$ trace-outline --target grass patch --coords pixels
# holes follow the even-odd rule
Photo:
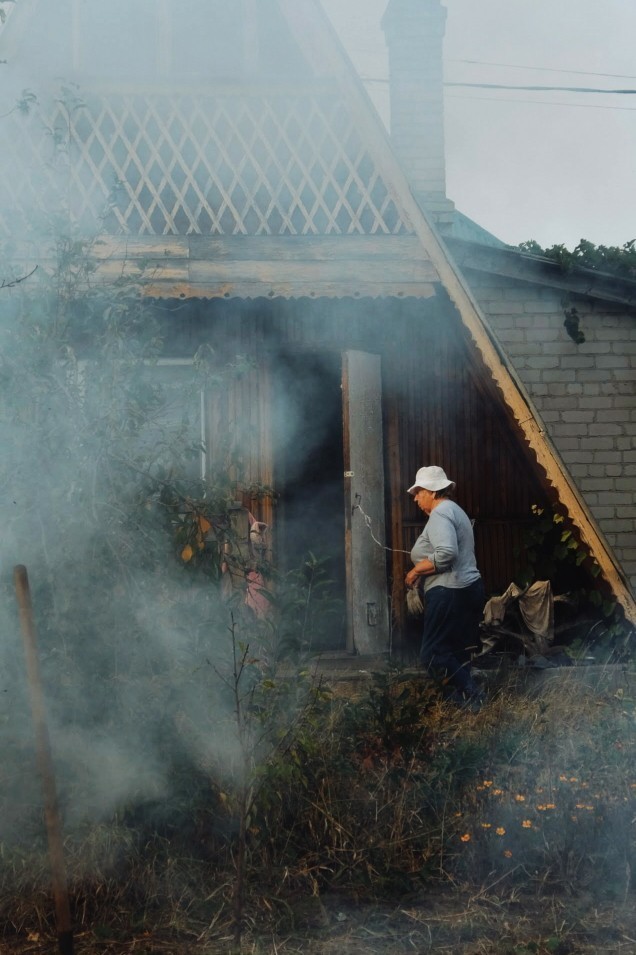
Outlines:
[[[581,682],[553,680],[536,693],[501,685],[477,715],[449,706],[429,683],[395,672],[381,675],[361,699],[347,702],[320,690],[274,755],[256,766],[245,835],[245,887],[241,946],[244,951],[312,951],[313,939],[322,937],[323,951],[357,925],[347,951],[402,951],[378,947],[357,918],[362,908],[385,920],[384,945],[391,934],[386,926],[397,922],[404,937],[419,938],[420,951],[489,952],[581,952],[598,927],[582,927],[591,914],[633,910],[632,860],[636,811],[636,710],[626,691],[588,689]],[[184,767],[173,814],[165,804],[160,814],[137,806],[108,821],[69,833],[65,847],[75,923],[85,951],[197,951],[233,950],[239,796],[213,777],[193,777],[190,802],[185,802]],[[38,951],[38,940],[54,937],[46,860],[37,806],[31,807],[30,826],[39,843],[2,845],[0,860],[0,909],[6,950]],[[452,899],[467,911],[462,937],[445,931],[426,908]],[[505,911],[507,920],[526,919],[526,936],[517,928],[495,948],[479,948]],[[265,938],[295,937],[297,948],[273,947]],[[555,917],[545,925],[546,899]],[[622,934],[631,938],[628,917]],[[613,943],[606,925],[605,945]]]

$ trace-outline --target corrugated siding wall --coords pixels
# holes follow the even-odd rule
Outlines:
[[[546,503],[546,495],[533,464],[526,456],[499,397],[484,373],[453,306],[441,292],[435,299],[250,301],[225,306],[200,302],[197,338],[203,333],[226,359],[240,352],[254,360],[257,368],[234,386],[227,402],[230,415],[253,433],[253,447],[245,468],[250,479],[268,484],[276,480],[276,462],[269,446],[268,397],[275,383],[278,357],[286,351],[336,354],[348,347],[381,354],[382,363],[388,545],[393,549],[387,560],[397,630],[404,624],[402,579],[411,562],[407,553],[423,527],[423,517],[406,493],[418,468],[425,464],[440,464],[457,484],[456,499],[475,522],[476,553],[488,593],[501,593],[514,578],[519,561],[515,551],[522,546],[522,536],[534,503]],[[261,502],[262,517],[269,521],[272,511]]]
[[[523,531],[530,517],[532,503],[545,503],[546,496],[534,468],[523,450],[506,411],[482,368],[451,305],[438,300],[434,308],[426,303],[403,303],[394,329],[396,333],[385,360],[385,389],[387,396],[387,431],[394,430],[399,448],[399,482],[404,490],[411,485],[418,467],[430,464],[440,464],[457,484],[456,499],[474,521],[478,561],[488,593],[501,593],[513,579],[518,567],[517,550],[522,547]],[[393,506],[402,516],[393,520],[396,530],[401,523],[403,538],[397,545],[408,552],[422,528],[422,514],[406,495],[398,499],[398,488],[395,484]],[[404,567],[410,566],[409,558],[404,555]]]

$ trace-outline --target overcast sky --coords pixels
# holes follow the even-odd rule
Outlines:
[[[636,95],[609,95],[537,91],[511,91],[446,88],[447,193],[460,210],[505,241],[513,244],[533,238],[545,246],[564,243],[570,249],[583,237],[597,244],[620,245],[636,237]],[[447,81],[636,90],[636,0],[445,0],[448,13],[445,47],[445,77]],[[380,21],[388,0],[322,0],[361,75],[387,81],[387,61]],[[388,116],[387,82],[374,82],[367,86],[383,115]],[[469,65],[462,60],[475,60],[504,66]]]

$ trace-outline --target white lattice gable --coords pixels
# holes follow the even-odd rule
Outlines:
[[[52,210],[66,212],[70,227],[86,236],[101,235],[95,247],[103,262],[100,274],[105,280],[121,271],[140,279],[153,294],[222,296],[285,295],[432,295],[437,274],[417,239],[407,214],[377,159],[377,144],[343,91],[330,57],[305,48],[296,35],[300,17],[301,31],[311,35],[324,15],[310,0],[300,0],[293,21],[277,0],[265,0],[276,7],[286,43],[293,45],[294,82],[264,74],[239,83],[215,82],[195,88],[184,82],[138,84],[127,82],[66,86],[25,117],[16,111],[3,155],[15,174],[0,180],[0,234],[16,236],[35,221],[34,235]],[[41,25],[39,0],[27,0],[32,22]],[[61,7],[71,12],[76,0],[62,0]],[[210,239],[221,241],[209,258]],[[240,0],[246,9],[256,0]],[[296,249],[290,241],[303,240]]]
[[[44,208],[57,190],[68,191],[71,219],[86,235],[98,231],[130,235],[395,235],[409,230],[346,106],[333,87],[320,86],[293,94],[274,91],[247,95],[243,90],[204,95],[191,93],[90,95],[79,106],[55,101],[48,117],[38,111],[29,117],[14,117],[12,135],[7,145],[8,166],[17,172],[0,183],[0,229],[12,232],[11,211],[23,221],[31,204]],[[44,154],[50,158],[39,176],[35,171]]]
[[[261,72],[228,84],[217,77],[204,84],[177,83],[174,76],[185,71],[184,58],[166,54],[172,81],[160,80],[161,68],[142,84],[105,78],[97,89],[94,82],[63,85],[47,96],[40,94],[40,107],[26,117],[14,111],[3,157],[15,175],[0,181],[0,232],[8,235],[28,222],[33,210],[47,210],[67,202],[71,224],[89,236],[97,231],[128,236],[209,235],[277,236],[398,235],[414,231],[375,159],[373,146],[329,70],[329,59],[304,50],[279,0],[240,0],[231,8],[222,0],[186,0],[201,7],[200,33],[208,36],[215,26],[214,9],[235,10],[227,25],[242,28],[232,33],[239,58],[251,49]],[[80,66],[87,58],[83,12],[88,5],[77,0],[62,0],[55,6],[63,40],[49,46],[38,70],[59,73],[56,56]],[[14,60],[18,58],[19,37],[37,44],[52,22],[52,8],[40,0],[24,0],[22,25],[9,45]],[[265,10],[275,19],[277,43],[283,43],[281,68],[274,84]],[[175,24],[175,4],[154,0],[158,14],[148,44],[163,24]],[[319,8],[304,0],[298,4],[304,30],[311,33]],[[139,11],[152,0],[140,0],[133,6],[127,1],[121,9]],[[156,62],[146,53],[139,60]]]

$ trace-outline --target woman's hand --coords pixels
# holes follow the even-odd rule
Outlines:
[[[410,588],[416,585],[419,577],[428,575],[437,571],[434,564],[431,560],[424,558],[424,559],[415,564],[413,568],[406,574],[405,581],[406,586]]]
[[[406,575],[405,580],[406,587],[410,588],[416,585],[420,575],[416,571],[413,567]]]

